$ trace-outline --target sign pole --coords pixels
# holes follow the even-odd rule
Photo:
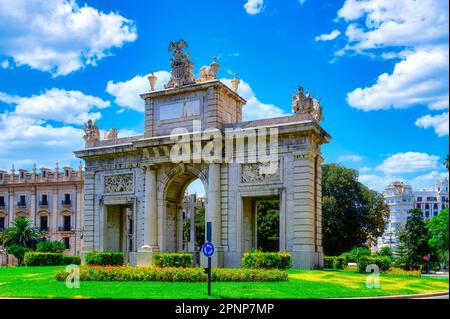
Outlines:
[[[211,257],[214,252],[214,247],[211,242],[212,236],[212,224],[211,222],[207,222],[206,229],[206,238],[207,242],[204,246],[203,252],[206,257],[207,255],[208,261],[207,270],[208,290],[208,296],[212,295],[211,294]]]

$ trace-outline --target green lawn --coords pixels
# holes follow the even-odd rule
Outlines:
[[[259,283],[255,282],[237,283],[221,282],[212,284],[212,298],[325,298],[373,296],[407,294],[448,291],[449,287],[448,279],[429,277],[416,278],[388,275],[380,275],[380,288],[368,289],[365,284],[366,275],[344,270],[340,271],[302,270],[294,269],[289,271],[289,282]],[[206,283],[133,282],[81,282],[79,289],[66,289],[65,283],[56,281],[54,277],[56,270],[64,267],[24,267],[4,268],[0,267],[0,297],[34,297],[57,298],[207,298]]]

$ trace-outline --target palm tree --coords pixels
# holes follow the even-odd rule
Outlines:
[[[444,160],[443,164],[448,170],[449,168],[449,155],[446,155],[445,159]]]
[[[40,232],[37,228],[33,226],[31,220],[27,218],[19,217],[12,221],[13,226],[6,229],[5,230],[2,237],[3,245],[6,247],[15,244],[28,248],[33,248],[42,236]]]

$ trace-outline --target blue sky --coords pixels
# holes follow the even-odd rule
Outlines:
[[[51,0],[47,1],[21,0],[14,1],[0,0],[0,168],[7,170],[12,166],[30,168],[34,164],[53,168],[55,164],[79,166],[71,151],[83,147],[82,123],[89,118],[97,119],[101,130],[117,126],[120,137],[141,133],[144,125],[143,106],[137,95],[149,89],[145,76],[151,71],[157,72],[159,87],[168,79],[170,55],[166,49],[171,40],[185,39],[190,45],[189,51],[197,74],[201,66],[208,65],[216,55],[220,64],[219,79],[230,79],[235,72],[241,80],[240,94],[249,101],[244,110],[245,120],[290,114],[291,95],[299,84],[309,89],[315,98],[321,97],[325,119],[322,126],[333,136],[331,143],[322,147],[326,163],[338,162],[360,170],[360,181],[379,191],[392,179],[408,179],[416,188],[431,187],[434,179],[449,176],[441,164],[448,150],[448,0],[398,1],[371,0],[323,1],[314,0],[152,1],[82,1]]]

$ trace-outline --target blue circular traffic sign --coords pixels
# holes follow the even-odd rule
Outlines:
[[[214,245],[210,242],[206,242],[203,246],[202,249],[202,253],[203,251],[204,256],[209,257],[213,256],[215,249]]]

